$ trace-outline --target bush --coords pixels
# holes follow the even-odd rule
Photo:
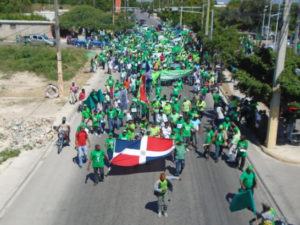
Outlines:
[[[19,14],[15,13],[9,14],[0,13],[0,20],[20,20],[37,21],[48,21],[48,19],[40,15],[31,14],[29,15]]]
[[[55,48],[46,46],[39,47],[35,46],[0,46],[0,61],[2,62],[0,65],[0,71],[8,73],[14,72],[25,71],[33,72],[40,76],[44,77],[50,80],[57,80],[57,71],[56,50]],[[87,61],[86,55],[88,51],[81,49],[74,49],[69,48],[67,49],[62,49],[63,72],[64,80],[69,80],[74,77],[77,71],[84,66]]]

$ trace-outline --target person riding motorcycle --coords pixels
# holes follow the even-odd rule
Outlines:
[[[68,142],[70,142],[70,135],[69,137],[70,133],[70,126],[68,122],[66,121],[66,117],[63,117],[62,119],[62,123],[58,126],[57,130],[58,132],[61,131],[65,134],[67,134]],[[59,134],[58,135],[59,137]]]

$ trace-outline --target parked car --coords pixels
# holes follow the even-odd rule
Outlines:
[[[144,25],[145,23],[146,25],[146,21],[147,20],[141,19],[139,23],[140,26]]]
[[[32,45],[47,45],[54,46],[56,45],[56,41],[53,39],[51,39],[46,36],[42,34],[31,34],[30,36],[30,40]]]

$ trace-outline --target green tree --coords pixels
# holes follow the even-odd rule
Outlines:
[[[27,13],[31,12],[31,1],[29,0],[1,0],[0,3],[0,13]]]

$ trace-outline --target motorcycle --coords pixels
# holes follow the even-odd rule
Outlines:
[[[57,146],[58,148],[58,154],[60,154],[60,151],[61,153],[63,147],[68,144],[68,137],[66,132],[60,130],[58,134]]]

